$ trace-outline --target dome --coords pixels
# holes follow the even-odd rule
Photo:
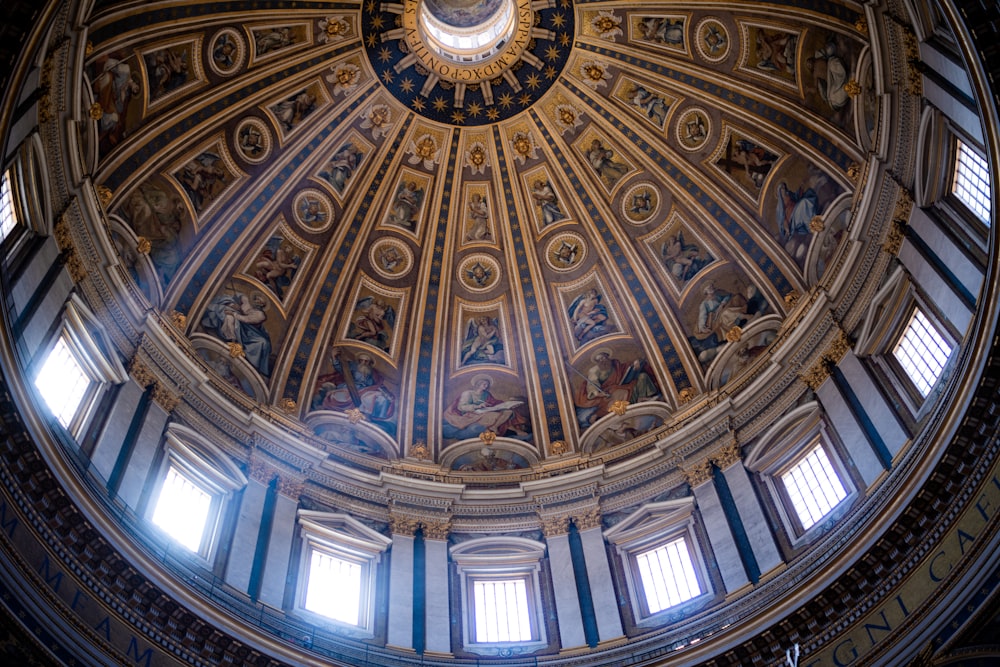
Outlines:
[[[63,1],[24,11],[4,101],[6,207],[4,369],[9,429],[0,528],[6,529],[11,578],[49,601],[24,613],[59,630],[42,652],[60,664],[126,655],[126,664],[565,664],[769,664],[801,652],[804,665],[897,664],[923,651],[943,664],[962,647],[991,643],[975,632],[992,618],[996,422],[992,335],[997,314],[992,190],[997,125],[982,61],[953,3],[878,2],[640,3],[505,0],[200,4]]]

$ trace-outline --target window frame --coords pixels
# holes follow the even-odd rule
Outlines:
[[[101,398],[110,387],[125,382],[128,378],[128,374],[114,353],[104,328],[84,304],[78,295],[73,294],[65,304],[59,325],[51,337],[37,352],[30,372],[32,389],[43,409],[42,414],[49,413],[54,422],[65,429],[78,445],[94,416]],[[61,339],[90,382],[69,424],[63,425],[35,383],[42,369]]]
[[[953,203],[953,207],[961,211],[964,218],[972,220],[987,229],[991,226],[995,204],[993,200],[990,178],[990,165],[980,146],[961,134],[951,130],[949,138],[950,142],[948,168],[946,183],[946,198]],[[988,193],[989,210],[986,218],[981,217],[972,204],[968,203],[957,191],[957,186],[960,168],[962,161],[961,156],[963,146],[974,156],[980,159],[985,163],[986,177],[986,185],[990,189]]]
[[[960,337],[928,302],[915,285],[911,283],[904,268],[900,266],[888,279],[870,305],[855,348],[859,357],[866,358],[875,374],[882,380],[881,387],[891,401],[901,403],[908,411],[900,411],[900,415],[911,422],[908,426],[911,432],[935,404],[935,397],[946,385],[955,365],[960,347]],[[926,397],[922,396],[913,381],[892,352],[906,329],[914,309],[919,309],[938,333],[952,348],[942,371]]]
[[[510,536],[502,537],[497,536],[471,539],[451,547],[450,552],[459,581],[463,648],[472,653],[489,656],[504,656],[513,651],[527,653],[548,647],[548,638],[542,603],[540,575],[542,561],[546,548],[544,544],[530,539]],[[481,642],[476,635],[476,624],[475,583],[479,581],[503,581],[520,580],[525,583],[528,611],[528,619],[531,635],[530,640],[496,642]]]
[[[763,484],[792,549],[797,549],[811,542],[840,520],[854,504],[861,492],[835,442],[818,403],[814,401],[798,407],[776,423],[750,449],[744,463],[747,469],[755,473]],[[821,447],[847,495],[810,527],[806,528],[798,515],[782,477],[811,453],[817,447]]]
[[[695,528],[694,496],[647,504],[619,523],[604,532],[604,536],[615,548],[619,556],[635,622],[638,627],[652,627],[670,623],[711,603],[716,594]],[[681,539],[691,562],[700,592],[695,596],[654,612],[650,610],[639,569],[638,557]]]
[[[226,512],[236,493],[245,487],[248,481],[244,474],[227,455],[192,429],[172,422],[168,427],[164,440],[161,457],[149,495],[144,514],[150,528],[166,539],[181,547],[211,567],[222,542],[221,530]],[[197,551],[191,551],[167,531],[152,521],[170,468],[175,468],[192,483],[198,486],[212,498],[208,516],[202,531],[202,537]]]
[[[390,538],[368,527],[346,514],[299,509],[298,519],[301,549],[293,606],[294,613],[314,624],[334,626],[344,633],[360,638],[374,638],[379,567],[383,556],[393,542]],[[310,563],[314,551],[361,565],[362,577],[357,624],[352,624],[323,614],[305,607],[309,589]]]

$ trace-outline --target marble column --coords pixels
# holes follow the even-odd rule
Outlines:
[[[387,632],[387,644],[396,648],[413,649],[413,580],[414,558],[414,536],[417,526],[416,522],[401,520],[390,517],[392,536],[392,545],[390,555],[390,565],[389,598]]]
[[[572,648],[586,645],[586,640],[568,538],[569,518],[544,521],[543,526],[548,553],[551,576],[554,592],[557,618],[561,640],[562,648]]]
[[[586,571],[592,599],[594,603],[594,613],[600,642],[604,642],[620,637],[624,634],[619,607],[614,587],[608,554],[603,534],[600,511],[595,508],[579,516],[574,517],[581,543],[586,565]]]
[[[148,482],[150,470],[160,445],[169,416],[179,403],[179,399],[156,383],[152,390],[153,401],[150,405],[137,437],[133,450],[127,461],[118,491],[118,495],[129,508],[138,508],[140,500]]]
[[[704,466],[688,473],[687,478],[694,494],[697,505],[715,557],[715,561],[723,580],[727,593],[732,593],[749,583],[749,579],[731,531],[717,491],[712,481],[710,466]]]
[[[231,544],[225,575],[226,583],[240,590],[248,593],[256,548],[261,526],[268,486],[258,479],[251,478],[242,493],[240,508]]]
[[[296,518],[298,507],[298,501],[302,488],[302,480],[280,478],[264,565],[259,600],[264,603],[280,609],[283,605],[290,560],[292,544],[297,526]]]
[[[448,523],[444,522],[436,525],[430,525],[424,522],[425,581],[425,649],[429,652],[446,654],[451,652],[451,624],[448,561]]]

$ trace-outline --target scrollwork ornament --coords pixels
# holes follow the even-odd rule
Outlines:
[[[278,476],[277,492],[284,497],[297,501],[302,494],[304,487],[303,479],[282,477]]]
[[[271,479],[275,476],[275,471],[269,464],[258,456],[251,456],[249,463],[249,477],[253,480],[265,485],[269,484]]]
[[[95,121],[100,121],[103,117],[104,113],[102,105],[98,102],[94,102],[88,109],[88,114],[91,119]]]
[[[110,204],[113,198],[113,191],[105,185],[97,185],[95,189],[98,199],[102,206],[106,209]]]
[[[811,390],[816,391],[826,380],[830,374],[829,366],[826,359],[820,359],[804,374],[800,378]]]
[[[170,313],[170,319],[172,323],[180,329],[183,330],[185,329],[187,320],[186,315],[175,310]]]
[[[731,343],[735,343],[740,341],[742,337],[742,328],[738,326],[732,326],[726,333],[726,338],[727,342]]]
[[[140,236],[137,240],[136,250],[139,254],[148,255],[151,250],[151,242],[148,238]]]
[[[845,356],[852,346],[849,338],[846,333],[838,327],[838,331],[837,335],[830,345],[824,357],[829,363],[834,364],[838,363]]]
[[[694,388],[690,387],[683,387],[679,392],[679,400],[681,404],[685,404],[690,402],[694,398],[695,392]]]
[[[885,240],[882,245],[883,251],[890,255],[898,255],[905,235],[905,229],[906,225],[900,220],[893,220],[889,227]]]
[[[279,407],[287,414],[294,414],[297,408],[297,404],[295,400],[289,397],[283,397],[279,403]]]
[[[786,305],[790,308],[794,308],[800,300],[801,296],[796,290],[792,290],[784,296],[784,301]]]
[[[485,445],[490,446],[495,442],[497,435],[494,431],[490,430],[485,430],[479,434],[479,438]]]
[[[351,408],[345,411],[349,421],[352,425],[359,423],[365,419],[365,415],[360,409],[356,408]]]
[[[569,449],[568,444],[562,440],[558,440],[551,443],[550,451],[553,455],[558,456],[568,453]]]
[[[234,342],[228,342],[228,352],[230,357],[236,359],[245,357],[245,352],[243,347],[240,343]]]
[[[422,440],[418,440],[410,447],[410,455],[418,460],[425,461],[430,459],[430,451],[426,443]]]
[[[629,403],[625,400],[616,400],[610,405],[610,409],[614,414],[618,416],[622,416],[626,413]]]

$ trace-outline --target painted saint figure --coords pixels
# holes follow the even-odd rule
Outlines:
[[[397,225],[409,230],[415,230],[421,203],[424,195],[424,190],[413,181],[407,181],[399,184],[388,212],[387,219],[388,223]]]
[[[357,354],[354,359],[345,359],[340,350],[333,349],[330,356],[332,368],[331,372],[319,376],[317,380],[317,389],[311,404],[312,409],[341,411],[356,408],[370,421],[392,435],[395,435],[395,395],[386,384],[383,376],[378,370],[372,356],[365,353]]]
[[[629,172],[629,166],[615,159],[613,150],[605,146],[600,139],[594,138],[586,152],[588,162],[601,179],[611,188]]]
[[[464,391],[446,409],[443,414],[444,423],[442,433],[446,438],[461,439],[474,437],[487,430],[494,432],[499,436],[512,437],[525,440],[530,438],[531,434],[530,422],[523,408],[525,402],[520,399],[501,400],[491,393],[492,379],[486,375],[477,375],[471,379],[472,388]]]
[[[270,376],[270,364],[271,342],[270,337],[263,325],[267,318],[266,311],[268,302],[261,292],[254,292],[249,296],[245,293],[233,291],[216,296],[206,310],[201,323],[204,328],[214,333],[224,341],[241,344],[246,359],[264,376]]]
[[[584,343],[616,330],[614,323],[610,318],[607,308],[603,303],[603,295],[596,289],[592,288],[577,297],[571,302],[568,312],[573,329],[573,336],[580,343]]]
[[[548,179],[536,179],[532,185],[531,195],[536,205],[541,211],[543,226],[547,226],[556,222],[566,219],[567,215],[562,210],[558,198]]]
[[[486,315],[481,315],[469,321],[462,350],[461,366],[479,363],[504,363],[504,349],[500,337],[499,324],[497,318]]]
[[[348,327],[347,337],[367,343],[384,351],[388,351],[391,345],[393,329],[395,322],[395,311],[392,306],[380,298],[369,296],[361,299],[356,303],[353,318]]]
[[[593,363],[577,388],[574,397],[578,422],[581,428],[585,429],[609,411],[612,404],[618,401],[633,403],[654,400],[660,398],[660,392],[646,361],[638,358],[630,364],[625,364],[613,357],[610,348],[600,348],[593,353],[591,359]]]
[[[489,214],[487,201],[483,195],[479,193],[475,193],[471,195],[468,205],[468,231],[466,235],[466,241],[472,241],[491,240],[491,235],[489,224]]]

